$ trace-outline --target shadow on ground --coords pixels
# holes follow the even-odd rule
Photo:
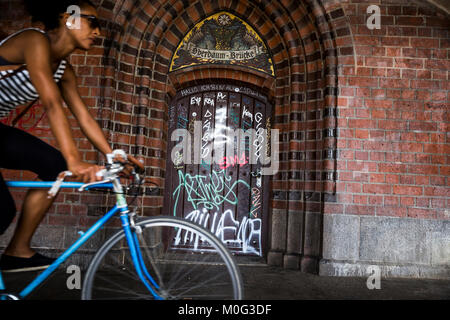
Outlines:
[[[252,300],[446,300],[450,299],[450,280],[404,279],[381,279],[381,289],[368,290],[366,283],[367,278],[343,277],[326,277],[303,273],[295,270],[289,270],[263,265],[258,266],[241,266],[245,289],[245,299]],[[70,274],[66,273],[66,267],[61,267],[53,276],[27,298],[33,300],[80,300],[80,290],[75,289],[69,290],[67,286],[67,280]],[[12,273],[3,275],[7,287],[9,292],[17,293],[39,273],[36,272],[29,272],[25,273]]]

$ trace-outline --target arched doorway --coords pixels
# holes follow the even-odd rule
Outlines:
[[[133,153],[143,155],[150,165],[149,176],[161,185],[161,193],[152,193],[143,209],[145,215],[161,214],[166,211],[163,201],[168,173],[164,164],[171,155],[167,153],[170,138],[168,128],[170,104],[179,92],[197,85],[217,83],[223,81],[234,84],[238,81],[266,95],[273,106],[273,128],[280,130],[280,171],[271,178],[269,233],[267,262],[272,265],[282,265],[289,268],[299,268],[307,272],[317,272],[322,250],[323,233],[322,228],[323,214],[336,209],[337,153],[337,96],[339,92],[337,84],[338,63],[337,54],[341,54],[341,63],[354,65],[352,51],[337,49],[348,45],[350,31],[340,6],[332,1],[323,7],[322,1],[291,1],[288,5],[274,0],[263,5],[250,1],[234,2],[200,1],[194,4],[175,1],[170,10],[163,4],[134,7],[132,1],[127,1],[113,10],[117,15],[109,38],[114,39],[108,47],[105,71],[113,73],[103,80],[106,85],[114,84],[118,89],[102,93],[103,105],[120,114],[107,120],[119,145],[125,138],[123,122],[137,125],[136,135],[128,134],[135,145],[131,147]],[[224,47],[203,49],[194,28],[214,16],[220,17],[225,12],[231,13],[252,28],[262,40],[273,63],[273,75],[243,64],[218,63],[190,64],[189,57],[177,55],[182,43],[194,43],[186,46],[187,52],[192,52],[197,58],[205,55],[219,59],[228,58],[219,51]],[[239,58],[250,57],[252,52],[259,53],[259,49],[250,47],[243,55],[234,55]],[[335,43],[336,28],[346,41]],[[131,120],[121,115],[131,107],[133,111]],[[133,87],[133,94],[125,94],[121,88]],[[122,12],[130,13],[124,26]],[[172,63],[177,56],[182,58],[175,67]],[[239,50],[238,42],[234,42],[233,49]],[[121,47],[117,43],[127,43]],[[226,18],[223,23],[229,25]]]

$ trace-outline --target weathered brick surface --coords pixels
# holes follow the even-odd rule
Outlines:
[[[430,8],[420,7],[408,4],[383,1],[379,4],[382,13],[381,30],[369,30],[366,26],[364,17],[366,8],[370,4],[356,1],[348,1],[343,6],[350,20],[356,54],[356,66],[343,72],[341,93],[342,101],[342,108],[346,110],[346,122],[342,121],[341,131],[347,128],[345,137],[339,136],[346,141],[339,144],[345,146],[340,153],[348,156],[338,160],[347,162],[347,166],[339,166],[349,169],[348,163],[352,161],[357,151],[368,152],[369,161],[364,161],[365,168],[372,178],[363,188],[361,195],[370,192],[383,195],[383,202],[368,205],[371,214],[383,211],[381,206],[391,206],[391,211],[409,217],[419,217],[425,214],[419,208],[427,207],[426,218],[443,219],[446,212],[435,204],[448,201],[448,188],[443,187],[443,192],[434,193],[434,205],[430,205],[429,198],[425,193],[425,188],[430,186],[431,180],[446,184],[447,178],[444,173],[450,163],[443,160],[448,154],[448,119],[447,114],[449,105],[448,88],[449,53],[448,49],[449,29],[448,17]],[[368,136],[364,137],[358,136],[358,128],[366,128]],[[378,183],[388,179],[390,183],[383,188]],[[352,208],[352,204],[344,204],[344,208]],[[375,168],[369,168],[370,163],[376,163]],[[348,181],[348,188],[353,188],[352,182]],[[438,140],[430,137],[442,137]],[[342,170],[339,175],[346,174]]]

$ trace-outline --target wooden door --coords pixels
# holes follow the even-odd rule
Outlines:
[[[164,207],[166,214],[180,217],[201,224],[212,232],[236,254],[254,256],[263,256],[267,238],[269,196],[268,177],[260,174],[262,152],[266,152],[270,148],[266,129],[270,130],[271,107],[264,96],[250,89],[231,85],[211,84],[198,86],[180,91],[169,106],[169,128]],[[197,244],[192,244],[190,250],[201,250]],[[238,128],[244,134],[239,137]]]

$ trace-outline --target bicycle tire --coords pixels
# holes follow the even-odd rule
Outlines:
[[[152,217],[135,224],[143,230],[139,236],[139,244],[144,252],[145,264],[150,274],[156,281],[160,287],[154,290],[165,299],[234,299],[238,300],[243,298],[243,288],[241,275],[234,258],[224,244],[208,230],[195,223],[176,217]],[[122,229],[106,241],[93,258],[86,273],[82,291],[82,300],[101,299],[154,299],[154,297],[143,284],[137,275],[132,262],[124,231]],[[174,281],[183,282],[183,286],[175,286]],[[197,242],[197,248],[192,246],[192,238]],[[121,296],[117,296],[119,289],[123,289]],[[193,273],[193,269],[197,269],[198,274]],[[177,240],[179,247],[175,246]]]

